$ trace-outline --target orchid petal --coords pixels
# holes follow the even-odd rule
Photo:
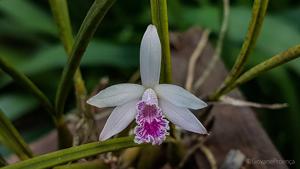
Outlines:
[[[207,106],[207,104],[200,99],[195,96],[186,90],[179,86],[168,84],[159,84],[154,88],[159,98],[160,98],[164,99],[179,107],[183,107],[191,109],[199,109],[203,108]]]
[[[161,64],[161,45],[157,31],[155,26],[153,25],[149,25],[144,35],[141,43],[140,52],[140,69],[142,84],[147,87],[152,87],[157,84],[159,83]]]
[[[99,137],[99,140],[102,141],[107,139],[120,132],[126,128],[134,119],[136,114],[136,104],[138,101],[139,100],[135,100],[117,107],[113,110],[111,114],[107,120],[105,125]]]
[[[134,84],[128,84],[124,83],[126,84],[120,84],[111,86],[101,91],[96,95],[91,98],[86,102],[89,104],[95,106],[99,108],[108,107],[112,107],[121,105],[132,100],[137,99],[141,97],[144,91],[144,87],[140,85]]]
[[[202,134],[207,134],[207,130],[205,128],[192,112],[190,112],[187,108],[177,107],[171,103],[170,103],[167,101],[160,99],[160,107],[162,108],[163,112],[167,118],[168,119],[173,123],[178,126],[186,130],[197,133]]]

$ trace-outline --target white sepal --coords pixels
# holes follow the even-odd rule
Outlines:
[[[167,101],[162,99],[161,98],[159,102],[160,104],[161,109],[162,107],[163,112],[167,118],[168,119],[173,123],[178,126],[188,131],[189,131],[201,134],[207,134],[207,130],[205,128],[201,123],[195,116],[192,112],[190,112],[187,108],[177,107],[171,103],[170,103]]]
[[[95,106],[99,108],[108,107],[112,107],[122,105],[132,100],[139,99],[142,95],[144,91],[145,90],[143,86],[135,84],[131,84],[123,83],[125,84],[120,84],[111,86],[101,91],[96,95],[91,98],[86,102],[89,104]]]
[[[179,86],[168,84],[158,84],[160,85],[156,85],[154,89],[160,99],[164,99],[170,102],[176,106],[181,107],[192,109],[199,109],[203,108],[207,106],[207,104],[200,99],[195,96],[188,91]]]
[[[149,25],[142,39],[140,49],[140,69],[142,84],[143,85],[147,87],[152,87],[157,84],[159,83],[161,64],[161,45],[157,31],[155,26],[153,25]]]
[[[116,134],[117,134],[123,130],[134,120],[136,113],[136,105],[138,101],[139,100],[135,100],[117,107],[113,110],[111,114],[107,120],[103,129],[99,137],[99,140],[102,141],[106,140]]]

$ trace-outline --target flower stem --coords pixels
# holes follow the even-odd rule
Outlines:
[[[229,92],[238,86],[254,78],[260,74],[278,66],[279,66],[287,62],[297,58],[300,57],[300,45],[298,45],[293,47],[292,47],[281,53],[276,55],[265,61],[255,66],[241,75],[241,76],[224,91],[224,95],[225,94]]]
[[[228,75],[225,80],[223,85],[216,91],[213,97],[214,100],[218,100],[220,96],[222,96],[227,89],[239,76],[242,72],[245,64],[248,58],[250,53],[255,46],[258,36],[262,27],[268,4],[268,0],[255,0],[253,5],[252,12],[252,17],[248,27],[248,31],[243,43],[242,47],[233,67]]]
[[[62,119],[62,120],[58,122],[57,126],[58,140],[58,147],[59,149],[63,149],[67,148],[72,147],[73,143],[73,136],[71,132],[68,127],[67,123]]]
[[[72,51],[72,47],[74,42],[71,25],[69,17],[67,2],[66,0],[49,0],[50,6],[55,20],[59,29],[60,36],[61,40],[62,41],[66,52],[68,57],[70,57]],[[85,102],[86,98],[86,88],[83,80],[81,74],[80,69],[78,68],[73,78],[76,96],[76,100],[78,109],[80,113],[85,113],[86,111],[87,113],[85,105],[87,105],[81,102]],[[73,137],[67,126],[64,121],[61,121],[58,125],[57,129],[58,129],[59,148],[64,148],[71,147],[73,143],[73,141],[72,143]]]
[[[63,125],[61,124],[64,120],[64,117],[58,114],[57,114],[52,105],[52,104],[42,91],[26,76],[22,73],[17,70],[11,65],[1,57],[0,58],[0,66],[2,70],[8,74],[17,82],[22,86],[26,88],[37,97],[45,108],[52,118],[57,129],[59,130],[62,128],[59,126]],[[59,131],[59,133],[63,133],[61,134],[64,135],[64,139],[66,139],[67,136],[70,136],[70,132],[66,130]],[[66,143],[63,144],[66,145]]]
[[[9,75],[18,83],[29,91],[37,98],[38,98],[49,114],[50,114],[56,124],[57,119],[58,119],[56,115],[53,107],[52,104],[46,96],[30,79],[24,74],[19,71],[14,67],[8,61],[4,60],[4,56],[0,56],[0,68]]]
[[[33,154],[29,147],[26,143],[22,137],[10,121],[6,116],[2,110],[0,108],[0,132],[1,142],[6,145],[15,152],[18,157],[23,160],[25,160],[33,157]]]
[[[63,72],[56,95],[55,108],[58,114],[62,116],[66,99],[72,84],[72,79],[76,71],[79,66],[81,59],[87,47],[89,42],[93,36],[99,25],[107,12],[116,0],[95,0],[83,22],[77,35],[68,62],[63,71]]]
[[[70,21],[68,9],[67,2],[66,0],[49,0],[50,6],[55,20],[58,26],[60,34],[61,41],[62,41],[66,52],[70,58],[70,56],[72,51],[73,43],[74,45],[74,40],[72,32],[71,22]],[[90,112],[86,110],[86,106],[85,102],[87,93],[84,81],[81,74],[79,67],[75,73],[73,80],[74,80],[74,85],[76,94],[77,106],[80,112],[85,114],[86,113],[90,113]],[[89,114],[84,116],[86,117],[90,117],[91,115]]]
[[[168,22],[167,0],[150,0],[151,4],[151,11],[152,21],[153,23],[157,28],[161,43],[162,47],[162,60],[161,75],[161,79],[162,83],[172,83],[172,71],[170,45],[169,37]]]

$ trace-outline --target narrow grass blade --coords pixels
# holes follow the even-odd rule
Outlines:
[[[102,20],[107,12],[111,7],[116,0],[95,0],[83,22],[78,33],[74,43],[70,57],[67,64],[64,69],[61,80],[58,87],[57,94],[56,92],[55,109],[59,116],[62,116],[66,99],[72,84],[72,79],[76,71],[79,66],[81,59],[90,41]]]
[[[41,169],[55,166],[71,161],[95,155],[102,153],[113,151],[115,151],[126,148],[138,146],[140,146],[143,144],[137,144],[133,142],[133,137],[122,137],[124,138],[119,138],[113,139],[103,142],[96,142],[82,145],[61,150],[47,154],[35,157],[31,159],[20,162],[7,166],[1,169]]]
[[[19,133],[10,121],[5,115],[0,108],[0,136],[3,143],[16,153],[16,154],[21,160],[25,160],[30,158],[33,157],[33,154],[29,147],[25,142]]]
[[[61,41],[62,41],[66,52],[69,57],[71,57],[72,49],[74,43],[74,39],[73,37],[71,24],[69,16],[68,8],[66,0],[49,0],[52,12],[58,26],[60,34]],[[85,105],[80,102],[81,98],[85,98],[86,96],[86,88],[80,72],[79,67],[74,76],[75,89],[78,103],[79,106],[82,105]],[[85,108],[81,108],[81,110],[83,109]]]
[[[47,111],[50,113],[51,117],[53,117],[54,121],[56,122],[54,110],[52,104],[43,92],[29,79],[26,75],[19,71],[12,65],[9,62],[5,61],[3,56],[0,56],[0,68],[10,76],[18,83],[23,87],[27,89],[30,92],[37,98],[38,98]]]
[[[253,5],[252,12],[252,17],[248,27],[248,30],[241,49],[239,54],[231,70],[225,80],[223,85],[218,89],[217,90],[211,98],[214,100],[218,100],[220,96],[222,96],[227,89],[239,76],[242,72],[245,64],[249,57],[250,53],[255,46],[256,42],[263,24],[268,5],[268,0],[255,0]]]
[[[260,74],[279,66],[283,64],[299,57],[300,57],[300,45],[299,45],[292,47],[285,51],[276,55],[265,61],[255,66],[241,75],[232,85],[228,87],[228,89],[224,91],[224,95],[225,94],[229,92],[233,89],[240,85],[245,83],[254,78]]]

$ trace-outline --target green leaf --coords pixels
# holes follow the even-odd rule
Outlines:
[[[72,30],[71,22],[69,16],[69,12],[68,7],[67,0],[49,0],[50,6],[52,11],[52,15],[53,15],[59,30],[60,34],[60,38],[63,43],[65,49],[67,54],[67,56],[69,56],[72,50],[72,48],[74,41]]]
[[[249,59],[250,65],[256,64],[263,60],[267,59],[271,56],[299,43],[300,36],[299,29],[295,26],[294,26],[297,21],[297,17],[282,16],[274,15],[266,15],[264,23],[261,33],[257,41],[256,47],[251,55],[251,58]],[[251,16],[251,10],[246,7],[238,6],[236,7],[231,7],[230,22],[229,28],[227,36],[230,45],[226,45],[232,50],[232,48],[239,48],[242,42],[247,30],[248,23],[246,22]],[[199,9],[195,8],[184,8],[184,21],[188,26],[195,25],[200,25],[211,29],[216,32],[218,31],[219,23],[219,10],[215,7],[209,6],[205,6]],[[300,74],[300,58],[286,65],[291,68]],[[231,60],[232,63],[235,58],[231,57],[237,54],[238,50],[235,50],[235,52],[230,54],[230,57],[224,58],[227,60]],[[294,13],[300,12],[296,10]],[[288,22],[286,18],[290,18]]]
[[[258,58],[266,59],[268,57],[273,55],[299,43],[300,36],[299,32],[295,27],[288,24],[280,18],[269,15],[267,15],[259,38],[257,42],[256,49],[262,51],[267,55],[262,56],[262,55]],[[241,43],[243,40],[243,34],[246,32],[247,24],[243,21],[250,17],[250,13],[249,9],[242,7],[236,7],[232,9],[230,19],[230,28],[228,34],[229,39],[235,42]],[[250,61],[252,59],[252,55],[251,57]]]
[[[220,19],[219,17],[221,13],[220,12],[216,7],[210,6],[204,6],[200,8],[183,7],[182,9],[184,14],[183,17],[182,21],[181,19],[182,24],[186,25],[186,29],[187,28],[191,26],[198,26],[210,28],[212,30],[216,32],[219,31],[220,25]]]
[[[52,105],[50,101],[40,89],[24,74],[18,70],[2,56],[0,56],[0,68],[11,77],[20,85],[25,88],[39,100],[42,104],[49,114],[53,116],[53,109]]]
[[[0,136],[3,143],[15,152],[20,159],[25,160],[30,158],[33,157],[33,153],[32,152],[19,133],[10,121],[2,111],[0,108]]]
[[[133,66],[137,66],[138,62],[138,48],[133,46],[123,45],[123,46],[106,42],[98,41],[92,41],[86,51],[82,60],[81,65],[85,67],[96,66],[108,66],[120,68],[129,68]],[[35,74],[63,67],[67,63],[67,59],[68,58],[64,57],[65,53],[63,47],[60,45],[56,45],[42,50],[34,55],[33,59],[30,59],[23,63],[20,63],[20,70],[24,71],[27,74]]]
[[[251,57],[250,62],[257,63],[263,60],[268,59],[268,57],[273,55],[299,43],[300,35],[300,31],[291,23],[286,21],[281,17],[267,16],[260,36],[257,43],[257,46],[253,54],[252,53],[253,57]],[[243,24],[242,20],[244,20],[247,15],[246,9],[242,8],[237,8],[233,11],[236,13],[232,16],[232,23],[229,35],[232,40],[238,42],[242,41],[241,35],[238,34],[242,31],[238,30],[244,30],[245,25]],[[291,68],[300,75],[300,58],[287,64],[286,66]],[[233,25],[237,23],[240,23],[238,27]],[[262,52],[264,53],[262,56]]]
[[[27,0],[1,0],[0,3],[0,11],[2,11],[6,16],[10,18],[18,24],[29,31],[39,33],[46,33],[52,35],[57,35],[55,24],[49,16],[45,14],[45,12]]]
[[[80,163],[69,164],[55,167],[52,169],[107,169],[111,168],[106,164],[103,162],[99,160],[94,160],[96,161],[91,161]]]
[[[15,120],[19,118],[26,113],[32,110],[38,106],[38,102],[33,96],[29,96],[24,94],[11,93],[9,94],[1,94],[0,97],[0,106],[3,110],[3,111],[8,113],[6,114],[10,120]]]
[[[273,89],[263,90],[267,92],[262,95],[268,95],[272,97],[277,100],[278,99],[282,99],[282,102],[287,102],[289,106],[287,110],[280,110],[274,118],[274,114],[266,114],[267,118],[265,120],[268,122],[273,123],[273,126],[269,126],[270,130],[269,132],[271,136],[278,135],[279,132],[283,132],[288,133],[285,139],[291,139],[288,141],[294,144],[287,143],[289,142],[284,142],[285,146],[289,147],[295,151],[289,152],[288,153],[293,155],[297,160],[300,156],[299,151],[297,151],[300,148],[298,142],[300,141],[300,137],[298,133],[300,129],[300,116],[299,112],[300,108],[299,104],[300,100],[297,94],[298,90],[297,91],[297,86],[286,69],[283,67],[279,67],[267,73],[258,79],[260,83],[262,89],[264,89],[268,86],[273,85]],[[274,97],[274,90],[278,90],[276,93]],[[276,142],[280,139],[274,138]],[[281,149],[283,149],[286,151],[287,147]],[[270,113],[276,113],[275,111]],[[277,146],[281,146],[278,143]]]
[[[267,57],[275,54],[299,43],[300,36],[299,31],[293,26],[287,22],[281,17],[271,15],[267,15],[264,22],[261,33],[259,37],[257,42],[256,49],[263,50],[267,52]],[[184,10],[184,21],[188,26],[197,25],[202,27],[206,27],[218,33],[218,29],[220,26],[219,12],[218,8],[210,6],[204,6],[200,8],[193,8],[187,7],[183,8]],[[251,16],[251,9],[240,6],[235,7],[231,7],[228,35],[227,35],[229,40],[235,42],[242,43],[247,30],[248,22],[246,22]]]
[[[96,142],[82,145],[65,149],[39,156],[35,157],[31,159],[20,162],[7,166],[1,169],[41,169],[55,166],[61,164],[87,157],[95,155],[112,151],[116,151],[122,149],[137,146],[141,146],[144,144],[137,144],[133,142],[133,137],[122,137],[124,138],[119,138],[113,139],[103,142]]]
[[[120,45],[115,43],[100,41],[95,40],[91,42],[85,53],[80,66],[87,67],[95,67],[106,66],[115,68],[126,69],[138,66],[138,47],[134,45]],[[27,75],[33,75],[42,74],[45,72],[53,70],[62,68],[66,64],[67,60],[63,47],[60,45],[55,45],[44,48],[37,52],[31,57],[26,59],[22,56],[10,56],[9,60],[19,60],[12,62],[16,67]],[[0,88],[10,83],[12,81],[9,78],[0,74]]]
[[[71,87],[74,75],[80,64],[83,55],[89,43],[97,29],[102,20],[115,1],[116,0],[95,0],[88,12],[80,28],[75,40],[68,62],[64,68],[60,82],[56,93],[55,104],[55,109],[58,116],[63,116],[64,107],[69,91]]]
[[[297,30],[300,30],[300,17],[299,19],[300,12],[300,8],[299,6],[295,8],[289,8],[289,9],[284,11],[277,14],[275,14],[275,16],[281,19],[283,20],[281,21],[288,22],[289,25],[294,25]]]
[[[254,66],[250,69],[248,70],[244,73],[235,81],[230,85],[228,86],[227,90],[224,91],[224,93],[227,93],[236,87],[254,78],[260,74],[270,70],[284,64],[285,63],[297,58],[300,57],[300,45],[296,45],[296,46],[290,48],[266,60]]]

